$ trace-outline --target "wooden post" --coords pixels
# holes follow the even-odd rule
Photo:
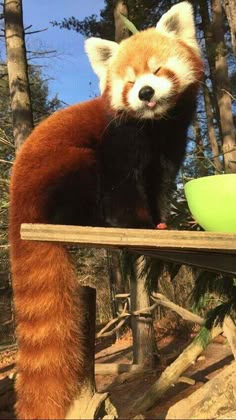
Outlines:
[[[78,286],[78,292],[82,297],[84,304],[85,312],[83,327],[83,331],[86,341],[85,346],[86,350],[85,357],[85,362],[86,370],[84,376],[84,380],[83,384],[78,384],[79,389],[78,394],[65,418],[67,419],[92,419],[103,418],[104,415],[109,415],[109,419],[114,419],[118,416],[116,410],[109,400],[108,393],[96,393],[95,378],[95,366],[94,362],[95,358],[95,331],[96,309],[96,290],[87,286],[84,287]]]
[[[123,305],[121,301],[116,299],[116,294],[125,293],[124,286],[124,282],[121,269],[120,258],[120,250],[107,250],[107,260],[109,280],[110,294],[111,305],[112,315],[113,319],[117,317],[117,314],[122,312],[123,308]],[[116,333],[116,339],[120,339],[121,334],[120,328]]]
[[[152,366],[154,363],[154,350],[153,352],[154,334],[152,312],[148,312],[137,316],[133,316],[131,321],[133,337],[133,363],[143,366]],[[147,278],[144,272],[145,261],[145,257],[141,256],[136,261],[134,267],[135,275],[133,280],[131,277],[131,311],[136,311],[146,307],[146,308],[150,306],[150,300],[146,285]]]
[[[86,286],[84,287],[78,286],[78,292],[82,297],[84,303],[85,313],[83,327],[83,333],[86,339],[86,345],[85,343],[86,352],[85,356],[86,360],[85,364],[86,368],[84,383],[79,385],[80,390],[72,406],[67,414],[66,419],[70,419],[79,418],[77,419],[86,418],[85,414],[87,407],[92,399],[95,392],[94,362],[95,357],[95,352],[94,348],[95,342],[95,336],[96,302],[96,290],[92,288]]]

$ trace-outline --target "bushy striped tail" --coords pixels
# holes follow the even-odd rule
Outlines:
[[[78,389],[78,382],[83,376],[83,337],[80,323],[82,318],[82,307],[76,283],[76,277],[64,248],[54,244],[17,241],[21,249],[17,248],[17,243],[13,243],[12,256],[12,267],[14,291],[14,299],[17,322],[17,334],[19,342],[19,351],[17,365],[18,374],[16,384],[17,397],[16,410],[19,419],[63,419]]]

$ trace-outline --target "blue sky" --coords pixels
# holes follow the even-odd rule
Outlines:
[[[45,78],[54,78],[49,81],[50,97],[57,93],[61,99],[68,104],[72,104],[86,100],[98,93],[98,86],[97,79],[91,68],[84,50],[84,37],[74,31],[70,31],[53,27],[49,22],[55,20],[60,21],[65,17],[74,16],[80,20],[92,14],[98,14],[104,5],[104,0],[23,0],[24,18],[24,26],[34,25],[29,31],[40,29],[48,28],[48,31],[32,35],[27,37],[27,49],[34,50],[40,49],[57,50],[56,56],[49,59],[41,59],[40,64],[44,66],[43,71]]]

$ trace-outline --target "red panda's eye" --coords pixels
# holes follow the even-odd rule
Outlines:
[[[134,85],[135,81],[128,81],[128,83]]]
[[[155,70],[154,75],[157,75],[160,70],[161,70],[161,66],[159,67]]]

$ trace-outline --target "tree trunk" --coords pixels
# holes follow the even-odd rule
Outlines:
[[[119,43],[120,42],[124,39],[128,38],[129,36],[129,31],[128,29],[123,22],[120,16],[120,14],[122,14],[127,17],[128,17],[128,10],[124,0],[118,0],[115,6],[114,11],[115,32],[115,41]]]
[[[5,0],[4,6],[5,28],[5,33],[7,56],[7,62],[11,105],[13,120],[13,131],[16,149],[19,150],[20,147],[33,128],[33,119],[30,95],[25,44],[23,23],[22,0]]]
[[[201,177],[202,177],[206,176],[208,171],[207,172],[206,159],[204,153],[204,147],[202,139],[200,127],[196,115],[195,118],[193,122],[193,127],[195,136],[196,148],[196,152],[195,156],[196,160],[195,159],[196,168],[198,169],[197,171]]]
[[[107,250],[107,257],[108,269],[110,292],[111,306],[112,314],[113,318],[116,318],[117,314],[123,310],[121,303],[116,300],[115,295],[119,293],[124,293],[124,283],[122,274],[121,270],[120,257],[120,252],[116,250]],[[129,36],[129,32],[120,17],[120,13],[128,17],[128,10],[126,5],[123,0],[117,0],[114,9],[115,38],[115,42],[119,42]],[[116,333],[117,340],[120,336],[120,329]]]
[[[230,95],[230,88],[228,72],[227,57],[227,51],[224,39],[223,17],[221,0],[212,0],[212,13],[213,19],[212,24],[215,47],[215,66],[216,70],[215,75],[220,116],[220,122],[222,134],[222,138],[225,173],[236,173],[236,144],[232,110],[232,103]]]
[[[152,312],[148,312],[137,316],[133,316],[131,321],[133,337],[133,363],[145,366],[154,366],[154,361],[155,353],[157,354],[155,347],[155,338],[153,324]],[[147,282],[147,278],[144,273],[145,257],[141,256],[137,260],[134,267],[135,274],[134,279],[131,279],[131,310],[134,311],[140,310],[144,308],[150,307],[150,300],[148,291],[146,286]]]
[[[225,14],[226,14],[230,29],[232,46],[235,57],[236,55],[236,0],[223,0],[223,6],[225,10]]]
[[[207,120],[207,124],[209,143],[211,147],[212,152],[214,169],[215,169],[216,173],[222,173],[223,168],[219,157],[220,155],[219,147],[218,145],[213,122],[214,116],[213,117],[213,112],[211,106],[211,101],[210,94],[208,88],[206,84],[204,84],[203,87],[203,93],[205,104],[206,116]]]
[[[221,134],[220,115],[217,97],[216,90],[217,89],[215,75],[215,59],[214,48],[211,48],[214,44],[212,29],[212,25],[209,14],[208,3],[206,0],[199,0],[200,14],[202,21],[202,27],[205,39],[206,57],[208,61],[209,69],[209,77],[211,81],[212,87],[212,105],[215,115],[217,122],[218,120],[219,130]]]
[[[125,292],[124,287],[124,283],[122,274],[121,270],[120,257],[120,251],[114,250],[107,250],[107,260],[109,280],[110,296],[112,315],[113,319],[117,317],[117,313],[121,313],[123,309],[122,303],[116,299],[116,294],[123,293]],[[117,340],[120,336],[120,329],[116,333]]]
[[[150,313],[143,316],[136,317],[132,317],[132,322],[131,322],[133,337],[133,363],[137,363],[143,365],[148,365],[150,366],[154,363],[155,345],[153,323],[152,314]],[[145,286],[146,278],[138,273],[139,269],[138,266],[143,257],[140,257],[135,266],[136,279],[131,281],[131,309],[132,311],[141,309],[150,306],[150,301],[148,292]],[[120,12],[128,18],[128,9],[124,0],[117,0],[114,10],[115,34],[115,39],[117,43],[129,37],[129,31],[124,24],[120,17]],[[116,281],[120,286],[116,288],[116,293],[121,291],[121,283],[120,281],[121,277],[117,271],[116,276]],[[110,252],[114,257],[113,251],[109,251]],[[116,304],[117,311],[119,309]]]

